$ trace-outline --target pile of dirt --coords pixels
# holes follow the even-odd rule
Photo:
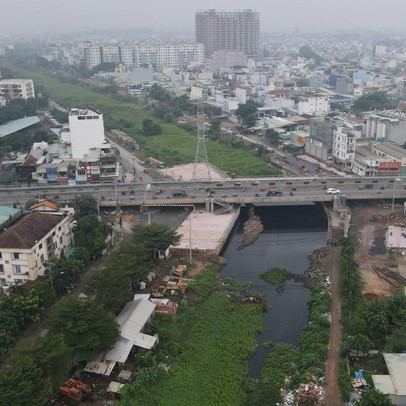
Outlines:
[[[262,232],[264,228],[259,216],[255,215],[254,207],[250,207],[248,214],[249,218],[244,224],[244,228],[243,239],[241,244],[237,250],[241,250],[246,247],[254,243]]]

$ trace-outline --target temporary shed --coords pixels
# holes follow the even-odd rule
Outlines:
[[[152,317],[154,313],[156,305],[149,300],[139,300],[128,302],[117,317],[116,319],[120,329],[120,336],[113,347],[108,351],[100,356],[98,360],[90,362],[85,366],[84,371],[109,376],[111,373],[116,363],[125,363],[134,345],[142,348],[149,349],[153,348],[158,341],[158,335],[152,336],[141,333],[147,323]]]
[[[384,358],[390,375],[372,375],[375,388],[385,394],[388,394],[391,400],[395,405],[402,406],[406,406],[406,353],[384,353]]]

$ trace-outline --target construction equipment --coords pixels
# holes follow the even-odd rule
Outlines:
[[[82,401],[86,396],[86,395],[91,393],[92,391],[91,387],[87,385],[80,381],[70,378],[69,380],[65,381],[64,385],[59,388],[58,392],[67,397],[75,401]]]

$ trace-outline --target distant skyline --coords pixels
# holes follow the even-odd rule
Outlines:
[[[1,17],[0,34],[14,34],[35,36],[45,34],[55,34],[81,31],[133,29],[173,30],[194,32],[194,16],[196,10],[209,8],[230,10],[251,8],[261,13],[261,32],[290,32],[294,31],[305,32],[323,32],[331,30],[381,30],[406,31],[404,20],[406,5],[405,0],[389,0],[378,2],[367,0],[343,0],[339,2],[331,0],[292,0],[285,2],[270,0],[170,0],[150,0],[146,1],[122,0],[58,0],[26,0],[12,1],[2,0],[0,10]]]

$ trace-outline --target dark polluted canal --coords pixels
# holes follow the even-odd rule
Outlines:
[[[268,302],[269,310],[263,314],[263,330],[257,340],[257,349],[254,355],[249,359],[250,375],[256,377],[260,376],[262,366],[271,349],[261,346],[265,342],[297,344],[300,338],[303,327],[308,323],[308,313],[307,302],[310,296],[310,290],[306,283],[304,276],[309,267],[309,257],[314,250],[325,246],[327,241],[327,221],[323,208],[319,205],[310,205],[304,206],[293,205],[283,206],[255,207],[255,214],[259,216],[263,224],[264,229],[255,242],[239,251],[243,238],[243,225],[247,218],[247,209],[242,209],[239,224],[222,254],[229,260],[220,273],[223,277],[234,276],[240,281],[250,281],[254,284],[252,290],[265,296]],[[298,276],[285,282],[283,291],[259,278],[260,274],[273,267],[284,268]]]

